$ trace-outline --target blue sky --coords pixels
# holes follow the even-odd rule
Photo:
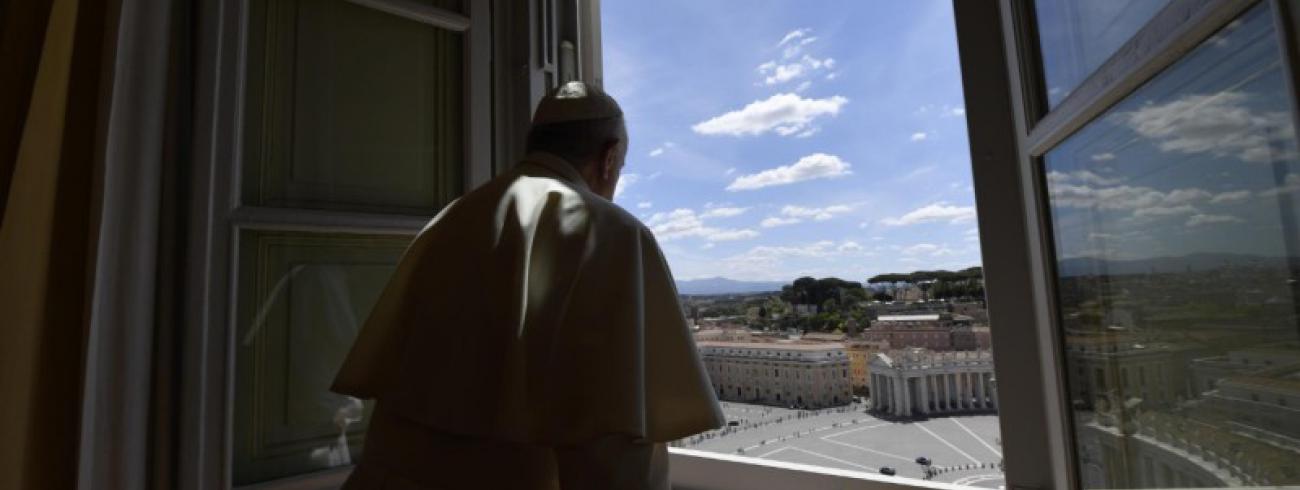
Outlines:
[[[744,280],[789,280],[802,275],[833,276],[860,281],[876,273],[973,266],[980,263],[958,56],[950,1],[931,0],[902,2],[617,0],[602,2],[605,88],[623,104],[630,133],[630,148],[617,203],[640,217],[656,234],[678,279],[724,276]]]

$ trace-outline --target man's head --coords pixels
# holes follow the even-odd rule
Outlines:
[[[539,151],[551,153],[565,159],[579,171],[592,191],[612,200],[626,155],[628,138],[621,111],[614,99],[598,89],[579,82],[568,82],[539,102],[527,140],[527,152]]]

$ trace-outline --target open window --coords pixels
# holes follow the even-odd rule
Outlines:
[[[159,293],[158,344],[116,342],[128,333],[106,332],[92,347],[157,354],[153,379],[139,367],[120,381],[155,387],[119,395],[122,407],[143,407],[153,398],[152,454],[120,456],[137,473],[149,469],[157,486],[201,489],[330,487],[342,481],[364,440],[368,406],[327,392],[328,381],[406,242],[440,207],[518,160],[532,107],[545,91],[570,78],[607,85],[632,114],[632,159],[618,200],[654,228],[682,280],[744,271],[749,282],[766,282],[787,263],[800,270],[752,290],[692,294],[683,313],[701,325],[700,351],[732,425],[674,444],[671,477],[680,488],[948,488],[973,485],[1030,488],[1206,487],[1296,485],[1300,360],[1300,159],[1297,140],[1298,7],[1287,0],[967,2],[828,7],[794,4],[768,24],[741,22],[735,13],[684,1],[679,8],[592,0],[199,0],[176,14],[194,62],[175,75],[193,102],[183,152],[192,157],[167,182],[176,230],[162,228],[177,263],[158,266],[177,288]],[[900,80],[938,66],[954,66],[910,90],[944,95],[925,101],[850,90],[853,76]],[[960,164],[918,165],[892,180],[873,161],[950,158],[932,148],[949,137]],[[108,447],[138,421],[111,412],[84,448]],[[900,32],[904,9],[931,10],[926,30]],[[887,199],[873,200],[852,176],[885,181]],[[875,230],[932,226],[905,244]],[[744,90],[716,89],[706,74],[728,70]],[[796,196],[772,194],[779,187],[826,183]],[[746,35],[762,41],[749,51],[730,43]],[[83,448],[82,467],[105,465]],[[852,116],[868,109],[890,116],[872,120]],[[816,9],[830,20],[807,31]],[[790,243],[755,242],[785,232]],[[697,37],[674,39],[670,27]],[[839,41],[843,52],[819,51]]]

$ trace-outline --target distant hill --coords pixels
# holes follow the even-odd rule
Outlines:
[[[1286,268],[1287,264],[1285,258],[1221,253],[1200,253],[1176,257],[1161,257],[1132,260],[1108,260],[1091,257],[1070,258],[1062,260],[1058,263],[1058,273],[1065,277],[1095,274],[1104,271],[1108,274],[1119,275],[1154,273],[1158,274],[1188,272],[1201,272],[1226,267],[1267,267]]]
[[[736,294],[780,291],[787,282],[740,281],[719,277],[690,280],[680,280],[676,282],[679,294],[698,295]]]

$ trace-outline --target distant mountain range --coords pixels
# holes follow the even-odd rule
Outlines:
[[[742,294],[779,291],[788,283],[782,282],[741,281],[718,277],[689,280],[682,280],[676,281],[678,294],[697,295]]]
[[[1059,261],[1057,266],[1059,275],[1064,277],[1089,275],[1101,273],[1115,275],[1156,273],[1201,272],[1226,267],[1269,267],[1284,268],[1288,266],[1285,258],[1223,253],[1198,253],[1176,257],[1160,257],[1130,260],[1109,260],[1093,257],[1068,258]]]

